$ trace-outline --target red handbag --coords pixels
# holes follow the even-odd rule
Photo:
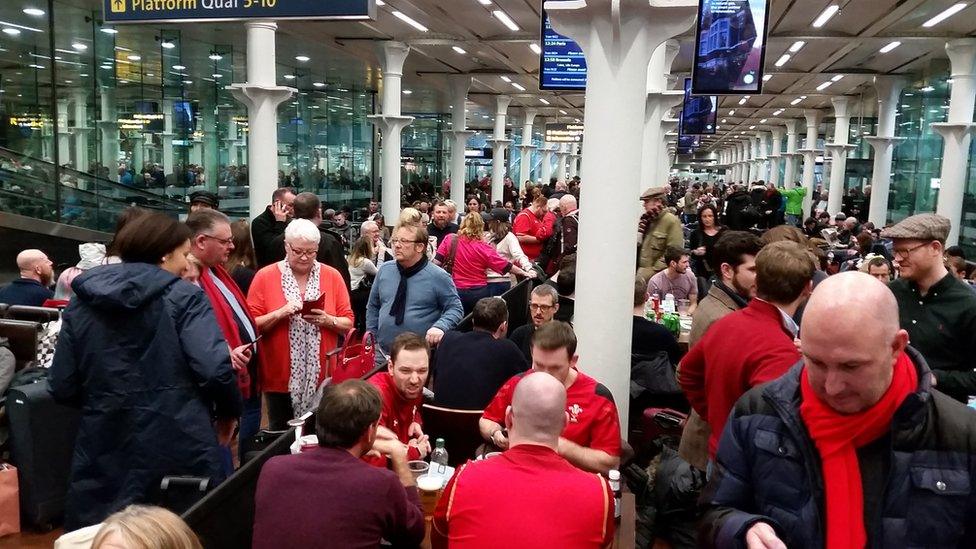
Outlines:
[[[331,378],[331,383],[335,384],[350,379],[363,377],[374,369],[376,348],[374,335],[370,332],[365,332],[362,338],[357,338],[356,330],[350,330],[345,336],[343,344],[326,355],[327,376]]]

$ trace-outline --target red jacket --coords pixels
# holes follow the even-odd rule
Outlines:
[[[696,345],[692,347],[680,364],[679,381],[691,405],[710,426],[709,455],[714,459],[720,437],[728,417],[736,401],[752,387],[777,378],[802,358],[793,341],[794,337],[785,327],[780,310],[774,305],[756,298],[745,308],[731,313],[714,323]]]
[[[551,212],[547,212],[541,220],[530,210],[527,208],[521,211],[514,219],[512,231],[517,236],[526,235],[536,237],[539,241],[535,243],[521,243],[521,247],[530,261],[534,261],[538,258],[542,251],[544,242],[553,235],[555,220],[555,215]]]

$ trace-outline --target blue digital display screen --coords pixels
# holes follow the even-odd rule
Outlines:
[[[717,96],[698,96],[692,95],[692,84],[691,79],[685,79],[684,88],[684,99],[680,117],[679,134],[684,135],[712,135],[716,133],[717,115]]]
[[[547,90],[586,90],[586,74],[587,70],[585,58],[581,48],[573,41],[557,33],[552,27],[547,13],[543,9],[541,20],[542,51],[540,55],[540,89]]]
[[[374,19],[376,12],[375,0],[102,0],[105,23],[164,21],[184,21],[189,20],[202,21],[260,19]]]
[[[695,94],[759,94],[762,88],[769,1],[765,0],[700,0],[699,11],[696,26],[696,46],[693,67],[693,89]]]

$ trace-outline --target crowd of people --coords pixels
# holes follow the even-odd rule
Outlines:
[[[66,507],[65,530],[110,528],[118,515],[146,513],[132,504],[154,503],[159,478],[176,473],[222,480],[235,472],[235,453],[263,427],[283,432],[292,418],[313,415],[319,448],[271,459],[262,470],[256,493],[254,547],[373,546],[382,539],[412,546],[429,534],[434,546],[470,546],[488,539],[503,546],[598,547],[612,543],[615,527],[612,479],[642,448],[622,429],[616,403],[629,397],[632,426],[654,399],[641,387],[671,381],[689,413],[676,448],[682,462],[708,483],[692,506],[698,547],[966,546],[976,535],[976,510],[970,497],[976,472],[976,412],[966,406],[976,389],[973,355],[976,330],[976,290],[964,279],[971,270],[958,249],[946,249],[949,221],[935,214],[918,214],[881,229],[863,220],[863,201],[851,200],[848,212],[803,212],[803,189],[674,180],[643,192],[633,265],[606,267],[634,269],[632,392],[616,396],[586,371],[598,357],[578,356],[574,329],[575,263],[580,211],[579,181],[526,187],[490,205],[476,180],[464,206],[422,190],[387,222],[374,200],[355,229],[344,211],[329,210],[315,194],[281,186],[255,219],[232,221],[207,197],[194,201],[185,223],[133,207],[120,218],[112,243],[72,272],[49,380],[56,399],[83,408]],[[480,413],[478,428],[488,458],[459,466],[443,490],[428,533],[410,461],[428,459],[434,449],[420,412],[424,403]],[[0,302],[40,305],[52,299],[53,265],[40,250],[24,250],[16,260],[21,279],[0,291]],[[329,383],[329,355],[365,332],[376,337],[375,369],[368,379]],[[667,295],[692,322],[686,343],[648,313]],[[526,324],[511,328],[508,304],[500,296],[526,278],[531,282]],[[470,316],[470,332],[457,329]]]

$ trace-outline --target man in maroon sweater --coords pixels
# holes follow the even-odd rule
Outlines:
[[[425,535],[424,517],[414,479],[408,467],[406,446],[394,440],[377,440],[376,435],[382,406],[379,390],[362,380],[349,380],[326,388],[316,413],[316,421],[319,446],[299,454],[274,457],[265,464],[260,475],[256,492],[253,549],[309,547],[376,548],[384,538],[395,546],[417,546]],[[393,471],[370,466],[360,458],[371,450],[388,453]]]
[[[814,257],[806,248],[794,242],[786,241],[767,245],[756,255],[756,296],[747,307],[729,314],[713,324],[698,343],[692,347],[680,364],[679,381],[691,405],[710,426],[709,457],[714,460],[719,440],[727,418],[737,399],[752,387],[779,377],[800,359],[800,353],[794,342],[799,330],[792,318],[797,308],[811,292],[811,282],[815,266]]]

